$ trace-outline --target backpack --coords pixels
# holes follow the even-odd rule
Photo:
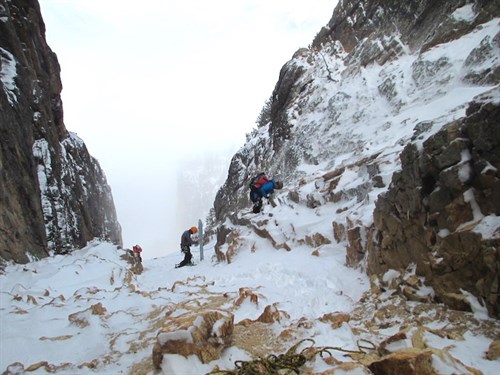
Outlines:
[[[264,173],[260,173],[252,179],[250,184],[249,185],[251,191],[256,191],[258,190],[265,184],[269,181],[269,179]]]

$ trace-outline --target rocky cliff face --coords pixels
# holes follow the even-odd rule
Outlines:
[[[1,179],[0,188],[0,258],[26,263],[30,256],[39,258],[47,255],[49,251],[62,252],[81,246],[93,238],[106,238],[120,245],[121,234],[110,189],[97,160],[90,156],[83,141],[74,134],[67,131],[63,119],[63,108],[60,95],[61,90],[60,69],[56,56],[47,45],[45,38],[45,28],[37,0],[0,0],[0,129],[1,133],[0,166]]]
[[[498,31],[500,1],[415,1],[408,4],[395,1],[359,1],[339,1],[331,20],[318,34],[309,48],[302,48],[283,66],[272,96],[268,123],[259,125],[251,134],[247,143],[232,159],[227,181],[218,193],[214,205],[216,218],[219,224],[217,249],[220,260],[226,260],[231,248],[237,248],[231,233],[238,225],[250,226],[262,237],[270,239],[273,246],[293,251],[294,244],[310,243],[312,247],[320,245],[313,238],[324,238],[346,246],[347,252],[346,263],[380,277],[389,269],[403,270],[414,267],[434,290],[433,299],[461,309],[470,309],[464,297],[469,293],[477,297],[494,316],[500,313],[499,274],[500,203],[498,198],[499,184],[499,130],[500,35]],[[255,173],[264,170],[285,181],[285,190],[278,195],[279,203],[294,207],[302,205],[316,211],[328,211],[332,218],[331,232],[310,233],[303,238],[280,240],[256,221],[239,213],[249,210],[247,183]]]
[[[496,90],[479,98],[468,107],[466,117],[451,123],[425,141],[420,151],[412,142],[401,153],[402,170],[394,175],[389,191],[378,198],[374,212],[374,230],[369,232],[372,238],[368,243],[368,272],[381,273],[391,269],[405,269],[410,264],[416,264],[420,275],[425,276],[436,292],[437,299],[459,309],[471,309],[463,301],[462,290],[469,291],[483,300],[494,315],[500,316],[499,285],[499,260],[500,238],[498,228],[500,209],[500,181],[497,174],[500,169],[500,133],[497,125],[500,114],[500,105],[491,103],[491,96],[499,96]]]

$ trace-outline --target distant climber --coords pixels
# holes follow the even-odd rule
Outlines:
[[[183,232],[180,245],[181,251],[184,255],[184,260],[180,263],[175,265],[175,269],[176,268],[182,267],[186,265],[193,265],[191,261],[192,259],[192,255],[190,251],[191,246],[196,243],[191,237],[192,234],[196,234],[199,230],[194,226],[189,229]]]
[[[250,199],[253,204],[253,213],[258,213],[261,211],[263,203],[262,202],[262,198],[268,199],[274,207],[275,205],[273,200],[271,196],[276,188],[278,190],[283,188],[283,184],[281,181],[277,181],[273,178],[270,178],[263,173],[259,173],[258,175],[253,178],[249,186],[250,188]]]
[[[142,262],[142,256],[141,258],[142,249],[140,245],[134,245],[133,248],[133,252],[135,257],[138,258],[139,261]]]

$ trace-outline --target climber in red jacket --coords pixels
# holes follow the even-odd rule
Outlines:
[[[142,250],[141,246],[137,245],[133,246],[133,252],[135,257],[139,259],[140,262],[142,262],[142,258],[141,256]]]

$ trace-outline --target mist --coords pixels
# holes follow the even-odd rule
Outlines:
[[[230,160],[235,151],[233,147],[226,146],[217,152],[207,150],[175,158],[170,155],[164,155],[157,162],[144,164],[139,159],[137,164],[128,174],[115,167],[108,169],[107,178],[111,187],[119,221],[122,227],[124,247],[129,248],[136,244],[142,245],[144,259],[156,258],[179,251],[180,238],[183,231],[193,226],[198,226],[198,220],[202,221],[204,225],[218,190],[226,178]]]
[[[143,246],[143,258],[148,259],[179,251],[179,242],[182,231],[206,219],[219,186],[224,182],[231,157],[245,143],[245,135],[253,129],[256,119],[279,77],[279,71],[298,48],[308,46],[316,34],[330,19],[336,1],[319,0],[307,5],[300,1],[283,0],[268,2],[257,0],[232,1],[220,0],[209,3],[200,0],[170,1],[147,0],[141,4],[127,0],[40,0],[48,44],[58,57],[61,68],[62,93],[65,126],[84,141],[91,155],[99,161],[111,188],[122,232],[124,247],[131,248],[135,243]]]

